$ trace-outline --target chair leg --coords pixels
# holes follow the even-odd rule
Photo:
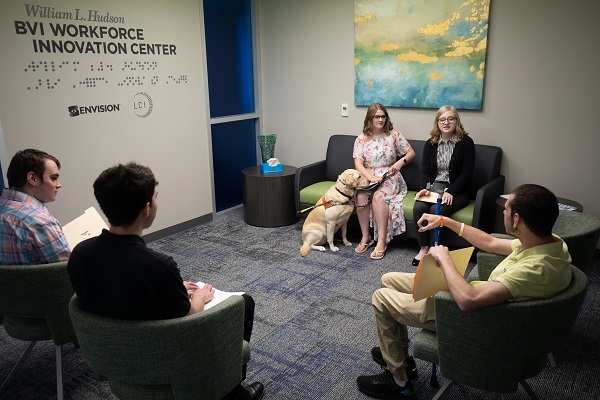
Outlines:
[[[445,397],[454,382],[451,380],[446,380],[441,388],[436,394],[432,400],[439,400]]]
[[[556,366],[555,359],[554,361],[553,353],[548,353],[548,360],[551,367],[555,368]]]
[[[528,383],[524,380],[523,379],[520,383],[531,398],[531,399],[535,400],[539,400],[539,399],[533,390]]]
[[[63,379],[62,356],[62,345],[56,345],[56,361],[57,383],[57,400],[63,400]]]
[[[433,363],[432,364],[432,371],[430,381],[430,387],[435,388],[439,388],[439,385],[437,377],[437,365]]]
[[[0,388],[1,389],[5,388],[10,382],[14,377],[15,374],[17,373],[21,366],[24,361],[30,353],[35,345],[36,345],[37,341],[32,341],[30,343],[25,351],[11,371],[5,380]]]

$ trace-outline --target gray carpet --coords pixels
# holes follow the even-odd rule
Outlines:
[[[370,348],[377,344],[370,298],[382,274],[389,271],[414,271],[409,262],[417,251],[417,242],[399,237],[392,242],[384,259],[373,262],[367,254],[355,254],[352,247],[344,247],[339,241],[340,251],[336,253],[311,251],[305,259],[299,256],[302,223],[280,228],[259,228],[244,224],[242,210],[238,209],[212,222],[153,242],[150,246],[175,258],[185,279],[210,281],[217,288],[228,291],[244,290],[253,296],[257,304],[254,330],[252,340],[252,356],[248,370],[248,382],[260,380],[266,387],[265,399],[369,399],[357,391],[355,380],[358,375],[380,373],[380,367],[370,360]],[[600,260],[596,259],[589,272],[590,284],[584,306],[575,328],[565,344],[555,354],[557,368],[549,368],[529,382],[541,398],[550,400],[600,399],[600,347],[597,342],[600,335]],[[38,344],[11,385],[0,392],[0,399],[29,399],[42,400],[55,398],[54,349],[49,342]],[[97,381],[78,350],[69,344],[64,353],[65,399],[113,399],[107,384]],[[25,347],[25,343],[13,340],[0,327],[0,379],[4,378]],[[418,399],[431,399],[436,391],[429,387],[430,365],[417,359],[420,376],[416,383]],[[454,386],[446,399],[499,399],[500,395],[481,392],[462,386]],[[514,399],[525,399],[528,395],[521,389],[508,397]],[[350,236],[355,245],[359,237]]]

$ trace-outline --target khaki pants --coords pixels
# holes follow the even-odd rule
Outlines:
[[[389,370],[394,374],[398,374],[405,370],[406,366],[404,350],[408,345],[408,326],[423,328],[435,331],[435,314],[433,297],[415,302],[412,297],[415,273],[390,272],[383,275],[381,279],[381,288],[375,291],[372,297],[372,302],[375,312],[377,331],[383,357]]]

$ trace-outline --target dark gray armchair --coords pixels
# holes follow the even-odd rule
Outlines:
[[[243,339],[244,300],[241,296],[232,296],[210,309],[181,318],[152,321],[132,321],[109,318],[86,312],[79,307],[77,297],[73,296],[69,306],[71,318],[86,362],[97,374],[108,379],[110,389],[120,399],[176,399],[180,400],[195,399],[221,399],[242,381],[242,367],[250,358],[250,347]]]
[[[472,200],[468,206],[452,215],[452,218],[488,232],[493,230],[496,212],[496,198],[503,194],[505,178],[500,172],[502,157],[502,149],[494,146],[475,144],[476,158],[472,186]],[[295,198],[297,211],[301,211],[314,205],[335,182],[338,175],[346,169],[354,168],[353,149],[356,136],[348,135],[332,135],[329,140],[325,160],[320,161],[297,169],[295,179]],[[415,159],[409,164],[402,168],[401,172],[407,184],[409,192],[403,201],[403,209],[405,214],[407,231],[403,236],[416,239],[417,227],[413,217],[412,210],[414,203],[414,198],[419,187],[419,179],[422,155],[425,141],[408,139],[416,154]],[[453,247],[465,247],[470,246],[464,239],[453,234],[446,234],[442,241],[445,245]],[[354,215],[349,222],[349,227],[359,227]],[[306,212],[301,216],[306,216]]]

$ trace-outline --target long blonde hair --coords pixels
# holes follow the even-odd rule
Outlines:
[[[440,139],[441,135],[441,131],[439,127],[438,121],[441,115],[449,111],[451,111],[456,120],[455,134],[454,137],[457,143],[462,139],[464,135],[468,135],[468,132],[466,132],[461,122],[460,117],[455,107],[448,105],[443,105],[438,111],[434,120],[433,124],[433,128],[430,133],[431,143],[436,144]]]

